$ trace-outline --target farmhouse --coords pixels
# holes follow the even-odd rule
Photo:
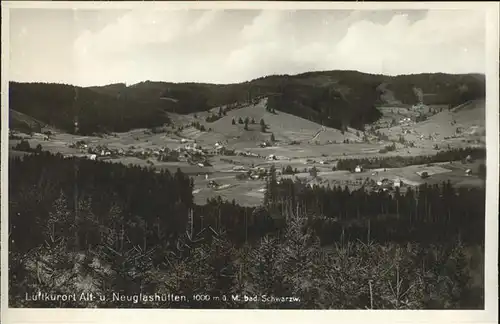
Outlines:
[[[274,154],[270,154],[267,158],[267,160],[276,160],[276,156]]]
[[[471,169],[467,169],[465,172],[466,176],[470,176],[472,174],[472,170]]]
[[[213,154],[217,155],[220,154],[224,154],[225,150],[226,150],[224,146],[224,145],[220,144],[222,143],[217,142],[214,146],[214,150]]]
[[[271,145],[269,141],[265,141],[261,143],[260,142],[260,147],[263,148],[271,146]]]
[[[208,188],[216,188],[220,186],[213,180],[210,180],[208,184],[207,185]]]
[[[415,173],[420,176],[422,178],[428,178],[430,175],[428,171],[419,171]]]
[[[361,166],[357,165],[354,171],[357,173],[363,172],[361,171],[363,170]]]
[[[377,180],[377,185],[380,186],[385,187],[389,187],[393,184],[392,183],[389,179],[385,178],[383,179],[382,179],[378,181]]]

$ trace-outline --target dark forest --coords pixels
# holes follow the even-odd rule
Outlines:
[[[267,181],[265,198],[261,207],[243,207],[234,202],[213,199],[202,205],[193,204],[193,181],[179,170],[174,173],[150,169],[35,152],[31,155],[11,159],[9,169],[9,277],[10,307],[93,307],[247,308],[360,309],[483,309],[484,286],[476,282],[482,267],[484,252],[485,188],[455,188],[449,183],[422,186],[393,194],[336,187],[309,187],[297,181],[286,180],[278,183],[273,169]],[[55,293],[91,291],[100,294],[174,293],[191,297],[181,302],[75,302],[52,301],[32,303],[23,296],[38,290]],[[297,298],[294,302],[268,303],[243,303],[230,299],[231,294],[287,296]],[[198,294],[217,296],[228,295],[228,300],[195,300]]]

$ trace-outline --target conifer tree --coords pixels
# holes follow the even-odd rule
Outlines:
[[[261,118],[260,123],[261,132],[266,132],[267,128],[267,124],[266,126],[264,119],[262,119]]]
[[[266,236],[260,240],[260,243],[257,248],[252,251],[250,258],[250,264],[253,265],[249,270],[249,277],[252,285],[248,290],[254,295],[275,295],[273,296],[284,295],[288,292],[284,284],[283,265],[283,260],[279,258],[281,257],[279,252],[280,246],[277,239]],[[258,308],[266,308],[270,305],[260,304]]]
[[[306,305],[313,306],[315,297],[317,297],[318,291],[315,282],[318,272],[316,256],[319,250],[319,240],[306,225],[307,219],[302,215],[296,213],[288,216],[285,232],[285,239],[282,250],[284,263],[283,271],[284,273],[284,282],[288,285],[293,296],[300,296],[302,307]]]
[[[61,189],[59,196],[54,202],[52,206],[52,211],[49,212],[49,216],[47,221],[45,224],[44,234],[48,243],[51,244],[55,243],[59,238],[67,238],[69,226],[71,218],[71,214],[68,208],[66,195]]]

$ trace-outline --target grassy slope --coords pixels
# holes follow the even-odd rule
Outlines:
[[[233,137],[240,136],[240,140],[259,141],[269,139],[272,132],[278,141],[288,142],[293,140],[300,141],[310,141],[314,136],[322,127],[317,123],[283,112],[278,111],[274,114],[265,110],[266,100],[262,100],[257,105],[250,105],[240,109],[236,109],[228,112],[226,116],[212,123],[207,123],[214,131],[225,134],[229,137]],[[346,137],[354,138],[355,136],[348,133],[344,137],[339,130],[325,127],[325,131],[321,133],[322,140],[326,142],[326,139],[341,141]],[[238,124],[232,125],[232,118],[237,122],[240,117],[244,120],[246,117],[255,119],[256,125],[249,124],[249,131],[243,131],[243,125]],[[262,118],[269,127],[266,133],[262,133],[259,124]]]
[[[455,134],[457,127],[463,128],[465,137],[480,137],[485,128],[485,100],[475,100],[456,107],[450,110],[444,110],[432,116],[427,120],[417,123],[410,127],[395,126],[383,131],[391,136],[396,138],[401,133],[403,128],[411,129],[417,134],[408,134],[404,135],[406,139],[416,141],[420,133],[426,136],[433,134],[437,141],[444,140],[444,137],[450,137]],[[456,124],[452,125],[452,121],[456,121]]]
[[[9,117],[10,127],[17,130],[22,130],[27,132],[32,130],[35,131],[41,131],[42,127],[46,124],[30,116],[20,112],[10,109],[9,112]]]

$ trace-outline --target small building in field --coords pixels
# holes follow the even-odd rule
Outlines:
[[[425,171],[419,171],[421,172],[416,172],[420,177],[424,179],[429,177],[430,176],[429,172]]]
[[[395,179],[393,185],[394,183],[394,187],[401,187],[401,185],[402,183],[400,179]]]
[[[467,169],[465,172],[466,176],[470,176],[472,174],[472,170],[471,169]]]
[[[215,188],[219,187],[219,184],[214,181],[215,180],[210,180],[207,186],[209,188]]]
[[[359,173],[363,171],[363,168],[360,166],[358,165],[356,166],[354,171],[357,173]]]

